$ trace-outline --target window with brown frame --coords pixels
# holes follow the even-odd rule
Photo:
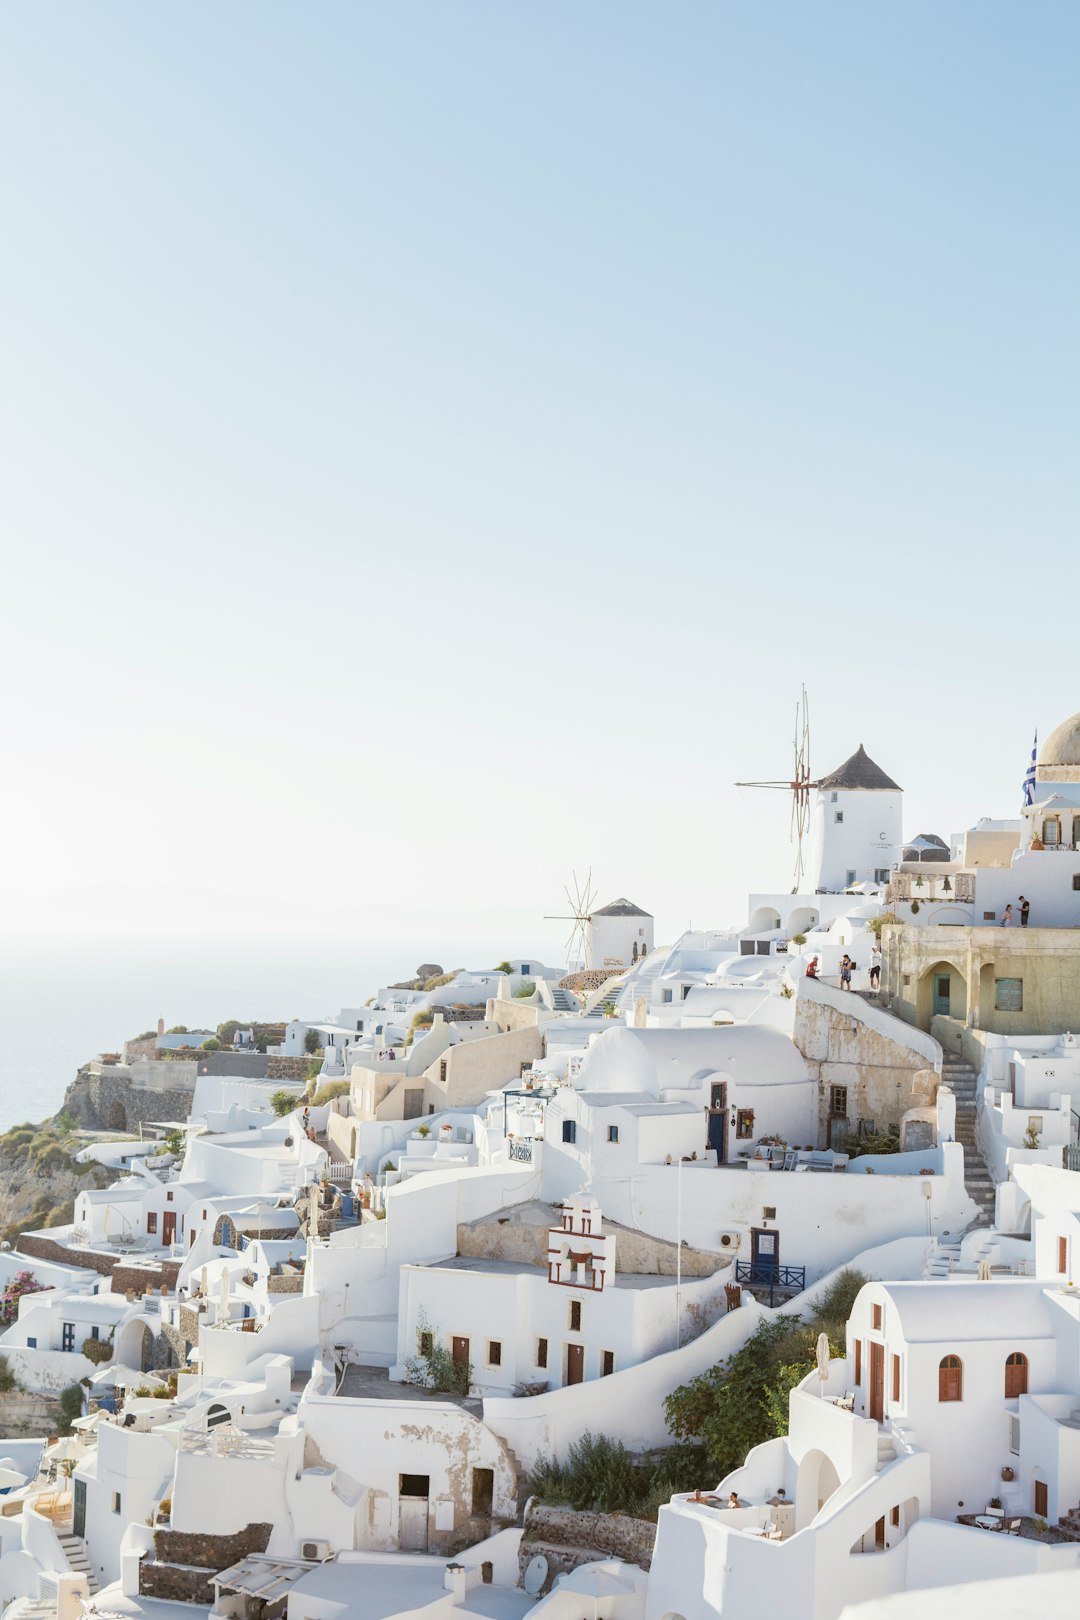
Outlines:
[[[1013,1352],[1007,1358],[1005,1370],[1005,1397],[1010,1400],[1028,1392],[1028,1358],[1022,1352]]]
[[[548,1340],[545,1338],[539,1338],[537,1342],[537,1348],[536,1365],[540,1368],[547,1368],[548,1364]]]
[[[862,1351],[861,1340],[857,1339],[854,1342],[854,1381],[856,1385],[861,1385],[862,1355]]]
[[[892,1401],[900,1402],[901,1377],[901,1368],[900,1357],[894,1354],[892,1358]]]
[[[1058,1239],[1058,1272],[1062,1274],[1067,1274],[1068,1256],[1068,1245],[1066,1237],[1060,1236]]]
[[[946,1355],[939,1364],[939,1402],[960,1402],[963,1397],[963,1370],[961,1360],[953,1355]]]
[[[874,1304],[872,1307],[872,1326],[874,1330],[880,1331],[882,1327],[883,1312],[881,1304]]]
[[[569,1318],[569,1325],[570,1331],[577,1332],[581,1331],[581,1318],[582,1314],[580,1301],[575,1300],[570,1303]]]
[[[488,1350],[488,1364],[494,1366],[500,1366],[502,1357],[502,1346],[500,1341],[489,1341]]]
[[[615,1367],[614,1351],[606,1350],[602,1352],[602,1361],[601,1376],[608,1376],[614,1373]]]

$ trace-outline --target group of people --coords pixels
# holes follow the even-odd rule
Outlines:
[[[872,992],[880,991],[881,952],[876,943],[871,949],[869,972],[869,987]],[[840,989],[850,991],[853,972],[858,965],[846,952],[841,959],[839,966]],[[815,955],[808,960],[805,971],[806,978],[818,978],[818,959]]]
[[[1030,902],[1021,894],[1018,904],[1019,918],[1021,927],[1027,927],[1029,922]],[[1015,920],[1012,903],[1006,905],[1001,921],[1001,927],[1014,927]]]

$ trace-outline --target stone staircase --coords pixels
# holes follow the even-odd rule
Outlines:
[[[569,991],[557,985],[552,988],[552,1000],[555,1011],[562,1013],[575,1013],[578,1009],[578,1001]]]
[[[92,1598],[99,1590],[99,1584],[90,1563],[85,1541],[71,1533],[62,1533],[58,1531],[58,1539],[67,1561],[69,1569],[74,1573],[83,1574],[87,1577],[89,1592]]]
[[[956,1055],[946,1054],[943,1059],[941,1081],[952,1090],[956,1099],[956,1137],[964,1151],[964,1177],[966,1189],[980,1211],[972,1225],[993,1225],[995,1213],[995,1189],[992,1177],[976,1141],[977,1097],[977,1075],[972,1065]]]
[[[1067,1514],[1059,1518],[1057,1528],[1067,1541],[1080,1542],[1080,1506],[1068,1510]]]

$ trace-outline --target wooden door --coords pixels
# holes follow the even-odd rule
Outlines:
[[[428,1552],[428,1498],[399,1496],[399,1548],[402,1552],[409,1551]]]
[[[86,1495],[86,1480],[75,1478],[74,1483],[73,1520],[73,1535],[81,1539],[85,1537]]]
[[[870,1340],[870,1370],[869,1415],[874,1421],[881,1423],[884,1415],[884,1376],[885,1354],[883,1344]]]
[[[452,1358],[455,1364],[464,1366],[468,1364],[470,1359],[470,1340],[466,1337],[454,1336],[452,1340]]]
[[[584,1379],[584,1346],[570,1343],[567,1347],[567,1374],[566,1381],[567,1385],[580,1384]]]
[[[174,1241],[175,1237],[176,1215],[174,1211],[170,1210],[164,1212],[162,1220],[162,1241],[165,1246],[171,1245]]]
[[[1036,1480],[1034,1484],[1034,1512],[1036,1516],[1044,1519],[1048,1517],[1048,1489],[1046,1481]]]

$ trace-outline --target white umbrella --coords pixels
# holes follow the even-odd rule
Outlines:
[[[830,1347],[826,1332],[821,1332],[817,1340],[816,1353],[817,1374],[822,1386],[821,1394],[824,1395],[824,1386],[828,1379],[830,1366]]]
[[[83,1457],[85,1453],[84,1446],[78,1437],[69,1436],[61,1439],[54,1445],[46,1449],[44,1456],[47,1462],[60,1462]]]
[[[230,1279],[227,1269],[223,1268],[221,1273],[218,1312],[218,1321],[227,1320],[229,1315]]]
[[[105,1419],[106,1414],[103,1410],[99,1409],[72,1421],[71,1427],[82,1432],[92,1432]],[[0,1459],[0,1464],[4,1460]]]
[[[154,1372],[144,1372],[121,1364],[105,1366],[91,1376],[91,1385],[103,1387],[118,1387],[126,1389],[153,1382],[162,1383],[166,1381]]]
[[[984,1259],[979,1262],[978,1271],[978,1280],[992,1280],[992,1276],[991,1265],[989,1261]]]
[[[15,1468],[11,1463],[11,1459],[0,1459],[0,1490],[6,1490],[16,1488],[27,1483],[28,1476]]]

